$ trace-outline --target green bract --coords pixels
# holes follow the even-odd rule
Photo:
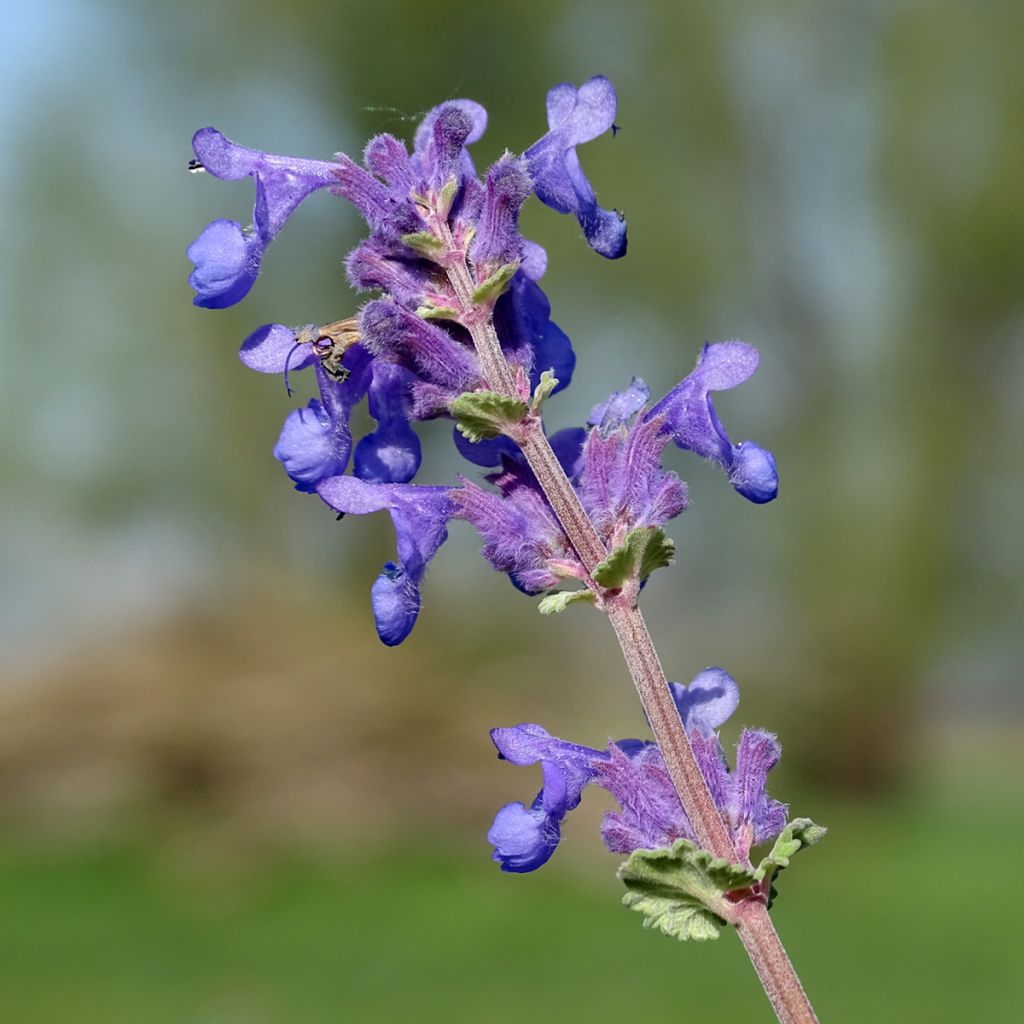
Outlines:
[[[627,534],[622,544],[616,547],[594,570],[593,577],[598,584],[607,589],[619,589],[630,579],[644,580],[656,569],[672,565],[674,558],[674,544],[661,527],[649,526],[634,529]]]
[[[496,437],[504,433],[504,428],[523,419],[529,410],[525,401],[487,390],[462,393],[452,402],[451,411],[459,431],[472,443]]]

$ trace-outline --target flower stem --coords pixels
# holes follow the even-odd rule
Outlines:
[[[674,786],[701,846],[715,855],[733,862],[738,859],[728,832],[697,763],[640,609],[609,603],[607,611],[632,678]],[[749,901],[737,906],[737,929],[755,970],[781,1024],[816,1024],[817,1018],[775,930],[763,902]],[[520,439],[520,448],[576,553],[590,575],[608,553],[541,428]],[[492,319],[470,322],[469,328],[489,389],[517,398],[514,377],[502,351]],[[473,311],[473,279],[462,255],[448,263],[447,275],[466,313]]]

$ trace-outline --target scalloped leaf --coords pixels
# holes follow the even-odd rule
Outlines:
[[[797,818],[787,824],[783,831],[777,838],[770,853],[761,861],[755,873],[758,879],[763,881],[763,886],[767,891],[767,906],[771,907],[777,895],[777,891],[774,883],[779,873],[790,865],[790,860],[799,850],[816,844],[826,835],[827,829],[808,818]]]
[[[523,400],[491,391],[482,390],[460,394],[452,403],[451,411],[459,431],[472,442],[493,438],[502,434],[507,425],[519,422],[528,413],[528,406]]]
[[[751,887],[757,880],[755,873],[746,867],[713,856],[686,839],[678,839],[670,849],[635,850],[616,873],[628,889],[622,904],[643,914],[645,927],[658,929],[663,933],[681,940],[703,941],[718,937],[720,927],[727,924],[731,915],[730,906],[725,897],[727,893]]]
[[[616,547],[594,570],[593,577],[598,584],[607,589],[620,589],[627,580],[634,578],[643,581],[656,569],[671,565],[674,560],[674,542],[667,536],[662,528],[657,526],[635,528],[627,534],[622,544]]]

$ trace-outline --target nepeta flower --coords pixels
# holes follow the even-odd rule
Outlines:
[[[392,363],[375,361],[372,378],[368,391],[370,415],[378,421],[377,429],[360,440],[355,449],[354,470],[358,478],[373,483],[406,483],[414,477],[420,465],[422,457],[420,441],[408,422],[411,400],[410,389],[414,376],[402,367]]]
[[[526,161],[506,153],[487,173],[483,207],[471,248],[471,255],[481,277],[485,278],[505,264],[521,262],[524,254],[524,240],[519,231],[518,220],[520,209],[530,194],[532,184]]]
[[[676,474],[661,467],[661,456],[669,440],[660,419],[637,419],[630,428],[627,424],[646,402],[647,390],[637,378],[626,393],[614,394],[591,412],[589,430],[573,427],[550,438],[553,448],[602,540],[610,550],[632,529],[662,525],[685,510],[688,489]],[[473,524],[484,540],[483,555],[495,570],[510,573],[514,583],[529,594],[556,586],[563,577],[586,579],[587,573],[520,453],[506,438],[471,445],[457,437],[457,444],[468,459],[482,465],[501,465],[501,472],[486,478],[499,489],[495,494],[467,481],[454,495],[460,516]]]
[[[500,809],[487,838],[494,847],[493,857],[505,871],[528,872],[544,865],[558,846],[562,820],[579,803],[586,785],[595,784],[613,794],[621,809],[606,814],[600,832],[609,851],[628,854],[636,849],[667,848],[678,838],[697,839],[675,792],[657,744],[635,740],[611,742],[605,751],[561,741],[534,723],[514,727],[494,729],[491,734],[500,757],[520,766],[541,762],[544,785],[530,806],[513,802]],[[675,699],[708,786],[727,823],[739,860],[747,859],[751,846],[776,837],[785,826],[786,807],[766,795],[766,776],[779,759],[780,747],[772,734],[758,730],[743,730],[737,749],[736,767],[730,772],[715,731],[730,715],[739,701],[735,680],[720,668],[710,668],[699,674],[688,687],[671,683]]]
[[[188,283],[196,290],[194,304],[210,308],[222,308],[235,304],[247,294],[257,277],[264,252],[273,238],[300,203],[314,191],[337,184],[334,165],[328,162],[279,156],[245,148],[232,142],[212,127],[197,131],[193,138],[193,150],[200,165],[216,177],[226,180],[236,180],[249,176],[253,177],[256,190],[252,227],[245,229],[237,222],[224,219],[213,221],[188,249],[188,256],[196,264]]]
[[[526,160],[506,154],[488,173],[485,186],[478,181],[466,147],[480,138],[486,125],[486,111],[473,101],[455,100],[431,110],[417,130],[412,153],[392,135],[378,135],[366,146],[364,168],[342,153],[329,163],[274,155],[240,147],[212,128],[198,131],[193,142],[199,164],[225,180],[252,176],[256,189],[253,228],[245,229],[231,221],[214,221],[188,251],[197,266],[191,278],[198,304],[220,307],[240,300],[253,284],[267,245],[293,210],[311,192],[325,187],[351,201],[366,220],[372,234],[347,259],[348,276],[358,288],[382,290],[386,298],[369,304],[357,320],[338,322],[358,340],[361,327],[366,349],[374,356],[372,376],[355,400],[368,393],[379,428],[357,445],[354,472],[362,478],[380,482],[409,480],[420,464],[419,444],[409,421],[448,415],[451,403],[463,392],[484,386],[478,358],[456,312],[450,321],[425,322],[419,314],[427,310],[455,310],[460,304],[442,268],[409,244],[409,239],[430,237],[432,210],[446,216],[454,238],[467,249],[480,280],[502,267],[523,264],[495,309],[496,328],[508,358],[536,383],[544,369],[557,372],[560,389],[569,385],[575,358],[567,337],[550,321],[548,301],[535,281],[547,265],[544,250],[523,240],[518,227],[518,211],[533,187]],[[339,420],[355,403],[343,407],[324,398],[290,416],[277,453],[302,489],[311,489],[325,470],[348,464],[348,425]],[[337,350],[319,328],[266,324],[245,339],[239,355],[244,364],[261,372],[289,374],[315,364],[340,363]]]
[[[716,414],[710,392],[731,389],[748,379],[758,369],[757,349],[738,341],[728,341],[705,345],[694,371],[676,386],[646,414],[649,419],[660,417],[677,446],[694,452],[716,463],[726,471],[733,486],[743,496],[756,503],[765,503],[774,499],[779,488],[774,455],[750,441],[733,444]]]
[[[617,98],[612,83],[602,76],[594,76],[577,89],[569,83],[563,83],[550,90],[547,96],[548,133],[525,153],[538,199],[559,212],[575,214],[591,248],[609,258],[620,258],[626,251],[626,222],[617,211],[604,210],[597,204],[595,194],[579,163],[575,147],[595,138],[614,127]]]
[[[351,449],[351,435],[349,419],[352,406],[362,398],[370,381],[371,371],[369,354],[358,345],[347,351],[345,363],[350,375],[342,382],[332,380],[319,365],[315,368],[321,399],[311,399],[306,407],[292,412],[286,419],[273,454],[282,464],[298,490],[312,494],[321,480],[343,473],[347,466]]]
[[[393,647],[406,639],[415,624],[420,608],[420,584],[430,561],[447,538],[447,524],[455,509],[447,488],[395,483],[368,483],[355,477],[337,475],[319,482],[317,491],[326,504],[339,513],[365,514],[385,510],[390,513],[396,533],[398,562],[387,562],[370,592],[378,635],[385,644]]]
[[[484,540],[483,555],[496,571],[508,573],[513,583],[527,594],[535,594],[555,586],[564,575],[575,575],[582,578],[585,572],[537,482],[518,450],[513,454],[497,443],[488,447],[487,451],[496,453],[502,467],[501,471],[486,478],[497,487],[497,492],[488,491],[465,479],[459,489],[452,492],[456,517],[465,519],[474,525]],[[574,431],[563,450],[572,459],[571,448],[578,450],[578,436]]]
[[[557,394],[569,386],[572,380],[576,359],[570,339],[550,318],[551,309],[549,299],[536,281],[544,267],[531,268],[524,264],[523,268],[512,280],[507,291],[497,302],[494,312],[495,327],[504,349],[511,362],[523,366],[528,370],[531,388],[536,387],[543,371],[551,370],[558,383],[552,394]]]
[[[586,431],[561,432],[559,457],[601,539],[609,550],[621,544],[630,530],[662,526],[685,510],[689,498],[685,483],[661,465],[664,449],[670,442],[719,463],[738,492],[756,503],[770,502],[777,492],[778,481],[773,455],[750,441],[732,445],[715,411],[709,392],[732,387],[747,379],[757,367],[757,350],[738,341],[705,345],[696,368],[652,408],[647,408],[649,390],[640,377],[592,409]],[[483,555],[497,571],[507,572],[528,594],[552,587],[567,576],[585,580],[587,575],[516,447],[506,438],[471,444],[456,435],[456,443],[466,458],[479,465],[504,467],[502,472],[487,479],[498,486],[499,493],[487,492],[469,482],[455,493],[459,516],[472,522],[484,540]]]

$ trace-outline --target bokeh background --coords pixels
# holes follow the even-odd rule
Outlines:
[[[701,342],[739,336],[762,350],[759,375],[718,404],[734,437],[754,437],[778,454],[782,496],[765,509],[745,504],[711,468],[676,453],[693,505],[673,527],[680,558],[645,591],[644,605],[670,677],[687,680],[709,662],[727,666],[744,692],[729,742],[744,722],[778,730],[787,750],[772,792],[832,829],[827,841],[786,877],[775,918],[824,1020],[1015,1020],[1024,1004],[1016,866],[1024,833],[1021,661],[1024,495],[1024,14],[1018,2],[643,3],[188,0],[170,5],[42,0],[6,9],[0,47],[1,325],[0,492],[0,1005],[8,1022],[259,1024],[356,1020],[453,1022],[591,1019],[769,1020],[769,1012],[735,938],[691,949],[646,932],[627,911],[595,830],[605,804],[589,795],[556,858],[536,876],[502,876],[483,838],[496,807],[534,794],[540,774],[496,762],[487,729],[532,720],[581,743],[640,733],[645,725],[605,623],[584,610],[549,619],[481,562],[469,527],[458,527],[430,573],[420,624],[402,649],[383,649],[373,633],[367,590],[393,543],[386,518],[335,520],[316,499],[294,493],[270,453],[290,401],[279,381],[244,372],[234,353],[243,336],[263,322],[328,322],[355,310],[340,262],[362,230],[344,201],[314,195],[278,239],[248,300],[223,313],[191,307],[184,248],[212,217],[249,218],[252,187],[184,173],[192,130],[210,123],[252,147],[323,158],[384,129],[406,136],[427,106],[463,94],[484,102],[492,117],[477,163],[529,146],[544,130],[545,89],[602,71],[618,85],[620,134],[588,145],[581,156],[601,199],[629,216],[630,255],[611,264],[588,252],[573,221],[531,206],[524,226],[551,254],[544,286],[581,359],[572,389],[549,407],[553,427],[579,423],[592,404],[639,372],[658,395],[691,368]],[[458,470],[444,423],[426,424],[424,479],[447,480]]]

